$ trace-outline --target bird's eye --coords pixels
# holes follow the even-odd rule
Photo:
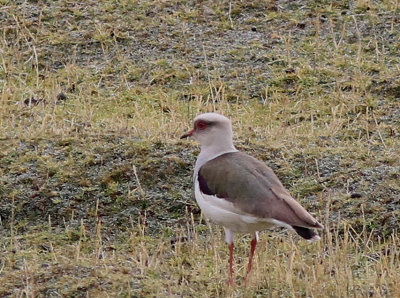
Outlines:
[[[198,122],[197,127],[199,130],[203,130],[207,127],[207,123],[203,121],[199,121],[201,122]]]

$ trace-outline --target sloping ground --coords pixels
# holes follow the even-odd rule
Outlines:
[[[128,155],[137,147],[154,148],[147,140],[171,147],[179,162],[186,164],[185,172],[181,171],[187,189],[189,185],[190,167],[186,158],[181,159],[181,148],[169,142],[168,138],[176,138],[197,111],[210,109],[210,105],[230,114],[237,123],[238,138],[245,138],[261,148],[266,139],[274,138],[274,147],[281,147],[294,137],[294,153],[285,147],[282,154],[291,156],[286,174],[292,185],[302,179],[305,173],[302,168],[320,176],[312,184],[318,185],[317,191],[345,193],[357,209],[362,205],[373,219],[378,212],[394,226],[396,221],[392,216],[399,198],[397,145],[399,133],[399,89],[399,17],[391,3],[370,2],[351,4],[336,2],[307,3],[303,1],[283,1],[268,3],[262,1],[238,2],[125,1],[118,3],[113,1],[57,2],[51,4],[45,1],[13,3],[5,1],[0,17],[4,25],[3,54],[3,121],[4,149],[2,155],[2,192],[6,201],[3,205],[2,218],[10,219],[10,197],[39,218],[60,214],[59,222],[73,211],[77,215],[98,200],[101,208],[104,201],[123,197],[137,187],[131,164],[137,165],[139,177],[170,166],[162,164],[168,160],[157,157],[164,151],[155,149]],[[144,195],[160,196],[161,186],[148,184]],[[179,183],[167,180],[164,184],[173,189],[163,195],[179,192]],[[382,231],[379,216],[368,224]],[[138,140],[136,145],[125,150],[124,145],[130,138]],[[341,213],[344,198],[334,202]],[[286,137],[274,135],[283,129],[288,132]],[[99,136],[87,140],[85,135],[94,133]],[[28,99],[41,101],[37,107]],[[103,164],[103,155],[108,156],[109,161]],[[117,135],[108,142],[108,134]],[[44,135],[55,135],[46,141]],[[169,172],[159,174],[168,178]],[[123,201],[123,210],[129,204]]]
[[[139,215],[146,213],[151,229],[155,228],[159,232],[161,226],[176,225],[185,213],[185,205],[194,206],[190,203],[191,193],[190,175],[193,158],[187,148],[180,146],[167,146],[160,143],[154,144],[133,141],[119,137],[109,137],[100,141],[95,139],[42,140],[16,143],[18,147],[3,155],[1,160],[2,180],[2,194],[7,197],[1,207],[0,213],[4,226],[8,229],[13,221],[25,223],[18,225],[18,229],[23,229],[32,224],[45,224],[50,220],[53,226],[62,226],[71,219],[74,227],[78,229],[82,221],[90,225],[93,219],[99,218],[110,231],[129,229],[132,218],[136,221]]]
[[[0,209],[2,246],[1,295],[10,296],[20,293],[43,296],[54,295],[118,295],[195,295],[200,290],[208,295],[227,295],[223,282],[226,277],[226,270],[214,271],[226,267],[227,254],[220,229],[215,232],[199,221],[199,210],[192,198],[191,172],[197,150],[188,143],[147,143],[120,136],[109,136],[96,138],[23,141],[9,144],[7,151],[3,152],[0,165],[2,202]],[[398,272],[398,244],[395,239],[399,224],[399,206],[398,169],[390,164],[397,160],[388,158],[385,162],[369,158],[366,151],[358,150],[344,155],[341,147],[316,150],[326,139],[301,151],[267,147],[256,144],[238,144],[240,148],[266,161],[277,173],[295,196],[328,227],[323,236],[325,245],[310,247],[303,241],[294,243],[286,232],[263,233],[258,253],[267,264],[256,267],[268,271],[259,274],[269,280],[260,279],[253,288],[243,289],[247,295],[272,293],[289,296],[292,290],[283,288],[277,268],[290,272],[287,262],[293,254],[293,245],[297,245],[302,253],[298,255],[294,272],[296,293],[304,292],[304,278],[311,278],[309,268],[319,272],[318,285],[310,283],[311,293],[325,293],[327,286],[333,292],[340,293],[340,286],[331,284],[333,272],[337,272],[340,285],[348,285],[348,293],[396,293],[393,289],[394,276],[387,278],[378,290],[366,279],[346,275],[350,268],[369,268],[376,263],[377,268],[371,271],[381,276],[383,272]],[[248,254],[248,238],[236,243],[236,255],[244,257]],[[347,247],[347,253],[341,254],[330,241],[339,247]],[[219,276],[220,282],[210,283],[210,276]],[[375,242],[378,236],[387,236],[388,241]],[[189,287],[182,287],[180,278],[186,279]],[[377,260],[390,264],[390,268],[383,267]],[[350,243],[348,235],[357,240]]]
[[[0,60],[0,244],[0,296],[24,295],[41,296],[131,295],[146,296],[224,296],[228,295],[323,296],[330,290],[335,296],[399,295],[398,232],[400,213],[400,131],[400,14],[398,1],[112,1],[0,1]],[[260,250],[260,265],[255,274],[257,286],[231,293],[217,280],[225,278],[225,253],[220,230],[204,224],[192,196],[191,174],[198,149],[193,143],[177,141],[197,113],[216,110],[232,117],[238,147],[264,161],[273,168],[293,195],[326,225],[322,243],[311,247],[292,241],[286,232],[274,233]],[[247,244],[238,241],[239,256],[247,255]]]
[[[362,89],[380,97],[385,96],[399,97],[398,42],[399,17],[394,4],[377,2],[356,6],[338,1],[313,3],[302,1],[281,1],[269,4],[263,1],[238,2],[220,1],[216,2],[180,1],[124,1],[120,3],[114,1],[56,2],[51,4],[45,1],[31,2],[21,1],[20,4],[10,2],[1,10],[0,19],[4,25],[5,38],[3,42],[5,66],[3,73],[22,66],[17,63],[29,61],[30,66],[40,74],[25,70],[31,80],[37,75],[43,88],[44,80],[54,80],[53,72],[57,73],[57,82],[63,90],[84,93],[85,80],[97,81],[97,86],[108,90],[113,84],[122,83],[121,87],[134,91],[137,87],[175,89],[181,99],[207,97],[211,93],[213,101],[221,98],[223,92],[219,88],[223,85],[225,99],[244,101],[250,98],[258,99],[276,92],[297,96],[299,92],[332,91],[335,86],[345,91]],[[10,82],[23,74],[13,73]],[[28,90],[21,89],[13,98]],[[46,94],[45,90],[30,90],[41,93]],[[13,56],[16,49],[20,55]],[[85,68],[79,72],[76,67]]]
[[[118,136],[110,136],[105,138],[97,138],[23,141],[12,144],[8,150],[2,153],[0,168],[2,174],[1,187],[3,202],[0,208],[0,215],[7,235],[12,223],[16,232],[23,231],[32,225],[45,224],[62,227],[67,220],[72,228],[79,229],[83,221],[92,230],[98,218],[111,234],[129,229],[131,221],[145,215],[150,234],[157,234],[165,227],[175,227],[185,224],[187,211],[199,214],[198,208],[193,200],[191,175],[197,151],[188,143],[148,143]],[[343,152],[344,148],[324,149],[306,149],[302,152],[286,151],[284,160],[280,149],[260,147],[256,144],[239,146],[240,148],[267,162],[277,173],[295,196],[322,218],[329,208],[332,224],[337,220],[339,211],[342,218],[352,225],[355,230],[367,229],[381,235],[388,235],[399,226],[400,204],[399,173],[396,163],[398,157],[389,151],[377,159],[371,158],[368,151]],[[319,144],[307,144],[314,147]]]

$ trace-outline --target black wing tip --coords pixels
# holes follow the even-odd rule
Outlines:
[[[318,234],[314,231],[312,229],[298,226],[292,226],[292,227],[296,232],[298,234],[303,238],[307,240],[319,240],[319,238]]]

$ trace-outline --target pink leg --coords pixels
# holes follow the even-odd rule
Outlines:
[[[229,260],[230,272],[230,277],[227,283],[229,285],[233,285],[233,252],[234,246],[233,241],[229,246],[230,256]]]
[[[251,249],[250,253],[248,266],[247,271],[245,278],[245,281],[246,283],[250,272],[252,268],[252,263],[255,250],[257,242],[257,236],[256,236],[252,239],[251,244]]]

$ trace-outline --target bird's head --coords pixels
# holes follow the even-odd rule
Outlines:
[[[220,114],[216,113],[206,113],[197,116],[194,120],[194,125],[193,129],[184,134],[181,139],[189,137],[192,137],[200,143],[200,147],[213,147],[218,146],[225,147],[229,146],[233,147],[232,142],[232,130],[231,121],[226,117]]]

